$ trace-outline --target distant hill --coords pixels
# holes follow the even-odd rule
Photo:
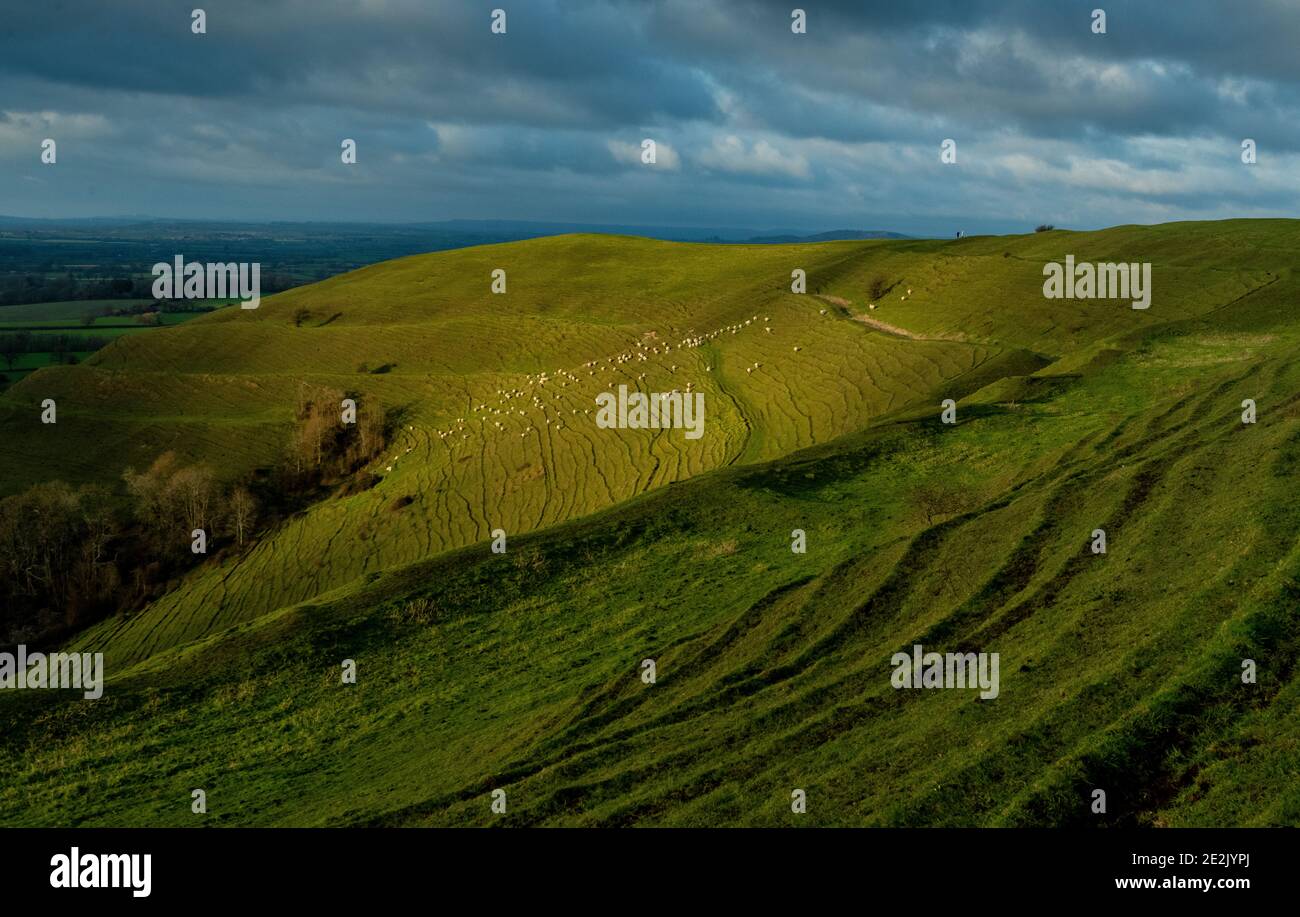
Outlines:
[[[0,216],[0,306],[148,296],[152,285],[152,265],[171,261],[178,253],[197,261],[226,263],[243,261],[260,263],[263,293],[272,293],[334,276],[363,266],[415,254],[574,233],[628,235],[672,241],[715,242],[765,242],[890,237],[896,234],[840,231],[805,237],[794,231],[774,230],[757,237],[753,229],[597,225],[496,220],[480,221],[457,220],[406,224],[187,221],[129,218],[42,220]]]
[[[883,239],[905,239],[910,237],[904,234],[882,231],[835,230],[809,235],[789,234],[753,237],[744,241],[751,243],[775,244],[780,243],[803,243],[848,240]]]
[[[85,239],[106,238],[144,243],[184,238],[198,242],[231,239],[300,242],[305,240],[364,239],[375,244],[387,239],[398,245],[420,238],[427,240],[431,250],[575,233],[629,235],[673,241],[797,242],[848,239],[907,238],[902,234],[876,231],[840,230],[811,234],[784,229],[756,234],[753,229],[729,227],[697,227],[506,220],[449,220],[406,223],[185,221],[144,217],[53,219],[35,219],[0,215],[0,242],[5,232],[18,233],[24,238],[46,234]],[[447,240],[463,240],[457,245],[447,245]]]
[[[112,344],[82,365],[38,370],[0,398],[0,458],[7,492],[50,478],[115,486],[125,464],[143,465],[166,448],[234,479],[277,460],[301,380],[333,384],[401,411],[404,427],[376,467],[375,487],[328,498],[261,536],[253,549],[209,560],[157,603],[81,634],[73,646],[105,653],[111,677],[103,700],[90,705],[55,692],[0,691],[0,824],[192,824],[190,789],[208,787],[208,824],[923,825],[1300,825],[1293,752],[1300,740],[1300,501],[1300,342],[1299,222],[1265,219],[952,240],[869,240],[741,247],[577,234],[408,257]],[[598,430],[583,411],[618,383],[654,391],[703,390],[709,410],[705,437],[689,442],[676,431]],[[1155,291],[1147,311],[1116,300],[1043,298],[1043,264],[1070,255],[1081,261],[1150,261]],[[999,653],[1000,694],[894,688],[890,660],[918,644],[937,652]],[[57,426],[35,422],[43,398],[59,403]],[[507,791],[508,814],[491,813],[491,790]],[[357,684],[340,684],[341,660],[357,663]],[[807,271],[808,293],[790,292],[793,269]],[[791,813],[792,790],[807,792],[807,814]],[[508,273],[505,295],[489,291],[494,269]],[[506,554],[489,549],[495,528],[508,533]],[[1107,792],[1107,811],[1093,813],[1094,790]],[[956,423],[940,422],[949,397]]]

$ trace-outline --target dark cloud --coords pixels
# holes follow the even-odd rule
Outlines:
[[[790,33],[792,3],[763,0],[495,0],[488,4],[418,0],[226,0],[82,2],[0,0],[0,210],[27,215],[67,216],[136,213],[195,218],[424,220],[457,217],[826,228],[836,226],[947,232],[955,218],[969,231],[1008,229],[1027,219],[1082,226],[1171,219],[1294,214],[1300,195],[1291,177],[1300,163],[1300,4],[1271,0],[1243,4],[1024,0],[928,0],[924,2],[804,2],[809,34]],[[665,151],[658,167],[641,166],[634,153],[648,136]],[[343,167],[337,152],[344,136],[358,141],[359,163]],[[1239,143],[1249,136],[1259,143],[1260,163],[1243,166]],[[42,138],[59,140],[59,164],[38,163]],[[198,4],[208,13],[207,35],[190,33],[190,10]],[[939,142],[957,140],[958,165],[940,165]],[[488,29],[493,6],[507,10],[507,35]],[[1107,10],[1107,34],[1090,30],[1094,7]]]

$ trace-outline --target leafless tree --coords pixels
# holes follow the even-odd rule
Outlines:
[[[256,519],[257,509],[257,503],[250,491],[242,485],[238,485],[232,490],[228,499],[231,521],[238,546],[242,548],[245,544],[248,535]]]

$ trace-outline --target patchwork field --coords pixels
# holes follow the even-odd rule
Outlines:
[[[96,310],[105,307],[119,309],[136,305],[143,301],[121,300],[88,301],[41,303],[0,307],[0,344],[7,338],[17,335],[30,336],[34,342],[25,352],[15,354],[12,363],[5,354],[5,348],[0,346],[0,355],[5,357],[0,364],[0,387],[23,378],[38,368],[70,362],[80,363],[97,350],[100,343],[125,335],[143,333],[157,326],[139,323],[131,316],[97,316],[89,324],[82,317],[96,315]],[[162,326],[176,325],[195,317],[196,313],[160,313],[158,324]],[[43,342],[48,349],[41,349],[36,345]],[[71,346],[60,346],[60,341]],[[82,348],[79,343],[91,345]]]
[[[400,418],[373,487],[327,499],[263,533],[249,551],[205,562],[153,605],[85,631],[73,647],[104,652],[111,680],[94,704],[34,691],[0,695],[0,824],[1300,824],[1300,716],[1296,460],[1300,455],[1299,222],[1234,221],[1011,237],[758,246],[678,244],[619,237],[566,236],[403,258],[144,335],[126,336],[77,365],[39,369],[0,397],[5,493],[51,478],[121,487],[120,473],[171,449],[233,481],[279,461],[301,383],[335,386]],[[996,701],[962,691],[895,691],[890,655],[920,642],[928,649],[1000,653],[1002,685]],[[700,390],[707,404],[706,435],[596,428],[594,397],[621,384],[644,391]],[[1116,300],[1044,300],[1042,266],[1069,253],[1079,261],[1151,261],[1155,291],[1147,311]],[[192,788],[208,791],[208,815],[190,813]],[[808,791],[808,815],[790,814],[793,788]],[[44,398],[59,403],[58,424],[38,422]],[[1092,789],[1109,793],[1106,815],[1089,811]],[[957,400],[957,424],[940,423],[942,399]],[[342,660],[357,661],[357,684],[340,684]],[[506,554],[488,550],[492,529],[509,534]],[[491,790],[507,791],[508,813],[491,812]],[[1096,528],[1107,532],[1107,554],[1089,550]],[[806,271],[807,293],[790,292],[793,270]],[[1257,663],[1257,683],[1242,683],[1242,660]],[[1242,423],[1243,400],[1257,403],[1258,422]],[[791,552],[792,531],[806,532],[807,553]],[[506,293],[490,292],[495,269],[506,271]],[[643,660],[655,660],[656,683],[641,680]]]

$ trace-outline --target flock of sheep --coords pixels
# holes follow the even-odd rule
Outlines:
[[[468,424],[478,423],[482,433],[504,435],[514,432],[507,424],[523,423],[519,438],[526,438],[541,426],[565,429],[564,407],[560,390],[583,382],[583,374],[599,383],[598,374],[617,372],[624,366],[651,362],[652,357],[669,357],[674,349],[680,351],[698,348],[725,335],[735,335],[760,321],[758,314],[704,334],[689,334],[675,343],[656,343],[657,332],[648,332],[628,350],[604,358],[585,362],[575,371],[560,368],[551,373],[526,374],[524,386],[497,390],[495,401],[472,404],[469,419],[459,416],[449,428],[435,431],[439,440],[453,450],[468,441],[473,430]],[[407,446],[405,450],[389,459],[384,471],[391,472],[401,455],[409,454],[413,447]],[[762,364],[757,361],[745,367],[747,376],[762,368]],[[763,316],[761,322],[765,332],[771,334],[770,316]],[[666,367],[667,372],[675,375],[680,365],[673,363]],[[686,381],[686,394],[693,392],[694,382]],[[641,372],[634,377],[639,382],[646,380],[646,372]],[[571,407],[567,409],[570,416],[579,414],[579,409]],[[591,408],[583,408],[581,414],[590,415]],[[912,292],[910,288],[901,298],[905,300]],[[705,370],[712,373],[713,367],[706,363]],[[829,310],[822,308],[819,313],[824,317]],[[792,350],[799,353],[803,348],[795,345]],[[525,408],[541,413],[530,415]],[[876,304],[870,303],[868,308],[875,310]]]
[[[562,398],[562,390],[579,384],[587,378],[600,382],[600,374],[617,372],[640,363],[654,363],[672,375],[682,368],[679,364],[653,358],[670,358],[673,352],[694,349],[726,335],[736,335],[760,321],[767,332],[771,334],[770,316],[754,316],[706,333],[689,333],[675,343],[657,343],[658,333],[648,332],[628,350],[599,359],[587,361],[575,370],[560,368],[551,373],[527,374],[521,386],[496,390],[494,400],[471,404],[469,414],[458,418],[447,428],[435,431],[439,441],[453,450],[468,443],[476,427],[484,434],[508,435],[517,432],[520,438],[526,438],[541,427],[564,429],[566,406],[568,415],[591,414],[591,408],[568,407]],[[410,446],[386,460],[385,471],[390,473],[400,458],[413,450]],[[694,392],[695,382],[687,380],[684,393]],[[756,362],[746,368],[747,374],[759,369],[762,364]],[[637,382],[646,380],[646,372],[634,376]],[[711,372],[714,368],[707,364],[704,369]]]

